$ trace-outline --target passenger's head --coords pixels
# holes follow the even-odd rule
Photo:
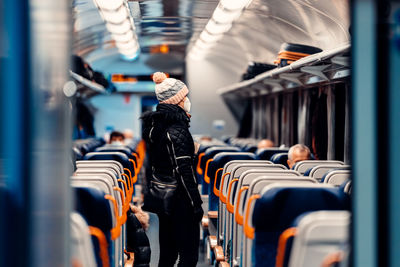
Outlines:
[[[125,129],[123,132],[124,138],[127,139],[131,139],[129,140],[133,139],[134,135],[132,130],[128,129]]]
[[[188,113],[190,112],[190,102],[186,95],[189,93],[187,86],[181,81],[177,79],[171,78],[167,78],[166,74],[162,72],[157,72],[153,74],[153,80],[156,84],[155,89],[156,96],[159,102],[163,104],[169,104],[178,105]]]
[[[121,132],[115,131],[113,131],[110,135],[109,143],[112,144],[118,145],[122,145],[124,141],[125,137],[124,136]]]
[[[212,141],[212,138],[209,136],[202,136],[201,138],[200,136],[200,141],[204,141],[208,142]]]
[[[289,149],[288,155],[288,159],[287,161],[289,168],[292,168],[295,164],[297,162],[310,159],[311,158],[311,154],[309,148],[306,146],[302,144],[296,144]]]
[[[258,142],[257,147],[259,149],[269,148],[274,147],[274,142],[268,139],[262,139],[262,140]]]

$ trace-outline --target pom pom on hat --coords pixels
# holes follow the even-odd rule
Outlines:
[[[177,104],[181,102],[189,92],[185,84],[181,81],[177,79],[173,78],[167,78],[166,74],[162,72],[157,72],[153,74],[152,80],[156,83],[155,88],[156,97],[160,103],[169,104]]]
[[[165,73],[161,72],[155,72],[153,75],[153,81],[157,84],[159,84],[163,82],[167,77]]]

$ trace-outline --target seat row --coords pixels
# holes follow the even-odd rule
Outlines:
[[[77,261],[83,266],[123,266],[127,264],[132,264],[134,257],[132,253],[124,254],[127,243],[126,226],[127,214],[135,192],[135,184],[142,166],[145,152],[144,142],[140,142],[134,150],[127,146],[104,146],[95,148],[93,152],[89,152],[83,156],[82,160],[76,161],[76,170],[71,179],[71,185],[73,189],[75,200],[74,208],[75,212],[71,214],[72,242],[73,261]],[[92,242],[88,242],[88,234],[92,235]]]
[[[222,266],[319,266],[325,256],[331,251],[347,243],[348,234],[347,229],[349,222],[349,197],[339,185],[350,178],[349,166],[345,166],[343,162],[335,161],[320,161],[312,160],[300,162],[295,165],[293,170],[288,170],[285,165],[274,163],[268,160],[260,160],[254,153],[242,152],[239,147],[227,146],[212,146],[200,148],[196,171],[202,186],[203,199],[208,200],[208,215],[203,219],[204,239],[208,252],[210,263]],[[321,229],[332,227],[332,232],[338,232],[336,239],[331,236],[324,235],[325,231],[313,233],[315,237],[308,235],[309,231],[304,228],[317,229],[312,225],[308,227],[307,221],[321,223]],[[316,241],[317,249],[311,247],[304,249],[308,241],[313,244],[312,240]],[[336,221],[330,217],[336,218],[337,223],[326,225],[327,221]],[[325,247],[325,240],[331,245]],[[277,156],[272,154],[270,160]],[[305,242],[299,242],[305,237]],[[281,154],[286,152],[277,151]]]

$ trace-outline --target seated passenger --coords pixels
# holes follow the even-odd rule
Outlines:
[[[202,141],[207,142],[211,142],[212,141],[212,137],[210,136],[203,136],[200,138],[200,142],[204,142]]]
[[[120,132],[116,131],[113,131],[110,135],[109,144],[119,146],[123,145],[124,139],[125,139],[124,135]]]
[[[295,164],[297,162],[305,160],[309,160],[311,158],[311,154],[310,149],[306,146],[302,144],[296,144],[290,148],[288,154],[288,158],[287,163],[290,169],[292,169],[292,168]]]
[[[257,147],[260,150],[261,149],[274,147],[274,142],[268,139],[263,139],[258,142]]]
[[[129,144],[133,141],[134,137],[133,131],[129,129],[125,129],[123,132],[124,138],[124,142],[125,144]]]

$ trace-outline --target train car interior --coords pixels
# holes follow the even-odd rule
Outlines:
[[[400,260],[400,66],[400,0],[36,0],[0,1],[0,267],[54,267],[174,267],[400,267]]]

